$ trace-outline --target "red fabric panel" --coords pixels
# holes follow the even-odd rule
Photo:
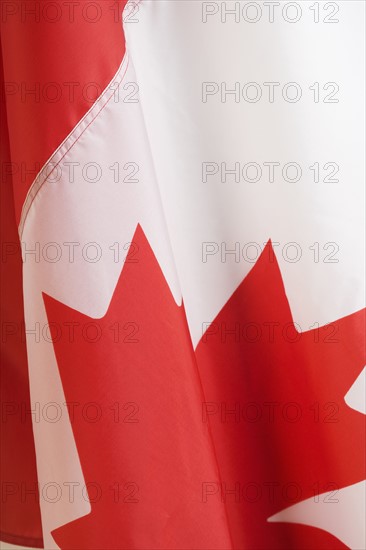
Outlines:
[[[121,13],[126,1],[67,2],[60,0],[49,2],[15,0],[11,2],[3,2],[1,8],[1,27],[4,62],[5,95],[8,117],[11,160],[15,164],[13,177],[16,217],[18,222],[27,192],[38,171],[92,105],[96,98],[110,82],[122,60],[124,53],[124,42]]]
[[[1,260],[1,375],[1,394],[2,410],[0,439],[1,445],[1,472],[2,488],[0,530],[0,539],[15,544],[42,547],[42,532],[39,506],[36,496],[25,496],[25,489],[35,489],[37,482],[36,464],[31,417],[27,412],[30,408],[28,373],[26,347],[22,329],[24,325],[22,284],[22,269],[20,247],[15,216],[12,185],[12,178],[8,170],[10,160],[5,107],[4,101],[1,101]]]

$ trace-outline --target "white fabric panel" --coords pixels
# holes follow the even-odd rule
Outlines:
[[[267,9],[261,3],[263,14],[258,23],[236,22],[234,16],[227,15],[226,23],[221,22],[222,2],[210,2],[220,10],[202,23],[203,2],[181,1],[147,1],[139,4],[138,23],[125,25],[128,48],[133,59],[139,84],[144,115],[193,341],[197,343],[202,333],[202,323],[213,319],[254,264],[247,260],[255,254],[255,248],[245,250],[246,243],[264,244],[270,237],[274,243],[294,318],[303,331],[317,323],[323,325],[364,307],[363,237],[364,171],[363,161],[364,141],[364,94],[363,2],[340,2],[339,24],[314,23],[313,2],[301,2],[302,16],[296,24],[285,21],[280,6],[274,15],[274,22],[270,24]],[[233,175],[223,184],[219,174],[202,183],[202,162],[226,163],[231,170],[235,163],[257,162],[264,173],[259,183],[235,182]],[[202,102],[202,82],[226,83],[227,89],[250,82],[259,83],[263,99],[253,104],[228,94],[224,103],[219,92]],[[304,176],[296,183],[286,182],[278,175],[273,183],[269,182],[264,162],[279,162],[281,171],[286,163],[297,162]],[[316,163],[336,162],[339,166],[338,183],[314,183],[314,172],[308,168]],[[219,252],[202,262],[202,242],[213,242],[232,250],[240,242],[240,259],[228,254],[223,262]],[[321,90],[330,81],[339,84],[338,103],[314,103],[314,92],[308,88],[319,81],[321,100],[334,89]],[[282,98],[283,86],[293,81],[301,87],[302,97],[296,104]],[[274,101],[270,104],[268,81],[281,83],[274,91]],[[247,2],[225,2],[228,9],[240,4],[241,10]],[[319,262],[314,250],[308,248],[319,242]],[[296,257],[296,249],[302,254],[298,262],[288,261]],[[296,15],[290,10],[285,16],[292,19]],[[253,19],[256,13],[250,10],[247,17]],[[294,89],[288,89],[289,98],[293,97]]]

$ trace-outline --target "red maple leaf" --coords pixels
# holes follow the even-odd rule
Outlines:
[[[96,322],[96,342],[91,344],[91,338],[55,338],[55,351],[67,402],[79,403],[75,410],[96,410],[95,421],[74,411],[70,417],[85,479],[91,500],[91,513],[52,532],[61,549],[212,549],[345,548],[328,532],[306,526],[268,523],[267,518],[287,506],[321,492],[349,485],[364,478],[363,417],[344,403],[344,396],[362,369],[362,344],[357,344],[362,326],[361,312],[332,323],[331,334],[326,328],[299,334],[295,332],[279,269],[269,244],[253,269],[227,303],[206,333],[194,355],[183,308],[175,304],[160,268],[139,226],[133,240],[139,248],[138,263],[126,262],[117,285],[108,311],[102,319],[94,320],[44,295],[49,323],[86,328]],[[295,422],[293,416],[301,410],[301,418]],[[226,329],[233,329],[234,333],[225,338]],[[294,495],[291,489],[300,487],[301,493]],[[233,407],[236,414],[226,414]]]
[[[279,268],[270,241],[255,266],[231,297],[201,340],[196,353],[206,401],[205,414],[210,424],[221,477],[221,484],[218,489],[213,485],[206,489],[207,501],[217,498],[225,502],[231,535],[237,549],[303,548],[307,549],[346,548],[342,543],[325,531],[301,525],[267,523],[267,518],[293,504],[311,497],[317,502],[323,498],[318,494],[334,491],[325,503],[335,507],[339,489],[365,479],[365,429],[364,416],[346,405],[344,397],[365,365],[364,311],[355,313],[323,327],[299,333],[294,324]],[[225,495],[227,489],[237,493]]]
[[[74,326],[75,338],[60,338],[54,346],[67,402],[79,402],[80,406],[69,406],[71,421],[86,484],[91,500],[91,513],[52,532],[58,545],[63,549],[91,550],[133,548],[145,549],[202,548],[218,549],[230,547],[225,511],[220,503],[203,504],[201,494],[202,481],[208,476],[218,480],[217,469],[208,428],[201,420],[202,391],[183,307],[178,307],[142,230],[138,227],[133,239],[133,254],[124,266],[107,313],[102,319],[92,319],[45,295],[44,299],[49,321],[56,323],[57,327]],[[96,416],[102,409],[101,419],[90,423],[86,418]],[[99,334],[101,338],[95,343],[89,342]],[[84,330],[84,338],[77,337]]]

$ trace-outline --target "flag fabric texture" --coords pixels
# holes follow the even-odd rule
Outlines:
[[[11,0],[1,5],[2,102],[1,194],[2,204],[2,298],[1,541],[23,546],[68,550],[279,550],[360,549],[366,548],[364,270],[364,2],[227,2],[179,0],[55,1]]]

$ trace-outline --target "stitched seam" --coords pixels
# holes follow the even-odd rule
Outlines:
[[[39,176],[44,172],[51,161],[59,153],[60,153],[63,146],[67,141],[71,140],[74,134],[79,130],[83,122],[86,122],[84,117],[73,130],[63,143],[60,145],[50,159],[46,163],[34,181],[28,193],[27,198],[22,208],[26,208],[24,216],[22,211],[22,216],[19,225],[19,230],[20,238],[22,237],[26,221],[30,210],[35,199],[42,188],[47,181],[49,177],[55,169],[71,150],[84,134],[89,127],[97,118],[110,101],[114,94],[111,95],[97,113],[92,120],[88,123],[53,167],[51,171],[47,174],[44,180],[38,185]],[[121,77],[116,90],[118,90],[127,71],[129,63],[127,59],[127,63],[125,71]],[[32,190],[36,192],[29,202],[29,199],[32,195]],[[117,77],[123,65],[123,61],[122,64],[116,75]],[[88,111],[87,115],[91,115],[93,110]],[[111,81],[114,82],[115,78]]]
[[[19,233],[21,238],[24,230],[26,221],[32,205],[36,197],[49,177],[62,160],[79,140],[92,123],[93,123],[112,98],[115,92],[115,90],[102,106],[93,118],[71,144],[42,182],[38,184],[39,177],[46,170],[53,158],[57,157],[67,142],[72,140],[73,137],[86,121],[88,117],[92,114],[95,109],[96,105],[93,105],[92,107],[84,116],[74,128],[45,164],[37,176],[28,192],[26,199],[23,206],[21,218],[19,225]],[[107,91],[117,78],[123,66],[127,59],[127,66],[118,84],[117,89],[118,89],[126,73],[128,66],[128,59],[125,55],[120,67],[112,80],[98,100],[98,104],[105,95]],[[29,200],[32,195],[32,191],[35,192],[29,203]]]
[[[50,175],[79,139],[90,125],[97,117],[113,96],[113,92],[95,116],[81,132],[72,144],[57,162],[51,171],[42,182],[40,185],[38,182],[39,178],[46,170],[52,160],[53,159],[58,156],[64,146],[75,136],[87,119],[89,117],[104,98],[111,86],[117,79],[126,61],[127,64],[126,69],[121,78],[116,89],[118,89],[126,73],[128,66],[128,60],[127,47],[122,61],[116,73],[95,104],[90,108],[62,142],[44,164],[34,180],[28,191],[22,207],[21,215],[18,227],[19,236],[21,240],[23,234],[26,222],[32,205],[39,192]],[[128,0],[123,11],[125,10],[130,3],[136,6],[142,3],[143,0]]]

